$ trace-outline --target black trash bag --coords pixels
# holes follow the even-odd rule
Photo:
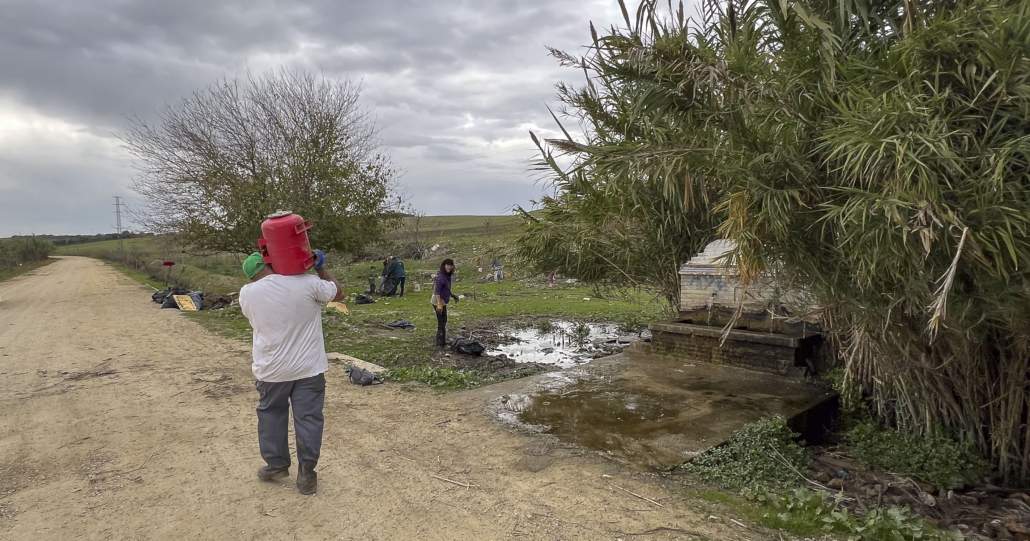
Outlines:
[[[190,292],[184,288],[176,287],[172,287],[157,291],[152,294],[152,301],[162,305],[169,296],[174,295],[188,294]]]
[[[415,325],[411,322],[407,320],[396,320],[392,322],[384,324],[387,327],[397,329],[416,329]]]
[[[375,299],[368,295],[364,294],[358,294],[355,298],[355,304],[359,305],[366,304],[371,304],[375,303]]]
[[[456,338],[451,345],[452,350],[458,353],[469,355],[480,356],[486,349],[482,344],[474,340],[463,338]]]
[[[169,288],[164,290],[156,291],[152,294],[152,301],[158,304],[162,304],[171,291]]]
[[[380,377],[369,371],[358,367],[349,367],[347,370],[349,380],[353,384],[363,386],[378,384],[382,383],[382,379]]]
[[[174,287],[156,292],[152,295],[152,300],[156,303],[160,304],[162,308],[174,308],[179,309],[173,298],[174,295],[187,295],[191,292],[186,289],[178,287]]]

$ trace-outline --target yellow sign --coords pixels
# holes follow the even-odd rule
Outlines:
[[[198,309],[192,299],[189,295],[173,295],[173,298],[180,310],[187,311],[197,311]]]
[[[349,316],[350,312],[346,304],[338,302],[330,302],[326,307],[334,309]]]

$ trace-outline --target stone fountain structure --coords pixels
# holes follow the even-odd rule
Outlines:
[[[815,319],[794,315],[788,307],[802,305],[803,297],[798,293],[781,289],[770,276],[763,276],[747,287],[741,285],[736,267],[731,264],[730,256],[736,247],[732,240],[720,239],[708,244],[703,251],[680,267],[680,295],[679,318],[675,321],[652,324],[653,353],[676,356],[691,361],[730,365],[788,376],[799,376],[807,372],[816,372],[822,364],[823,344],[821,331]]]

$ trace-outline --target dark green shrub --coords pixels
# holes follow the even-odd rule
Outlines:
[[[13,267],[26,263],[45,260],[51,254],[54,249],[53,243],[47,240],[35,237],[15,237],[7,239],[0,239],[0,267]]]
[[[794,485],[799,480],[799,472],[807,468],[808,459],[807,452],[796,442],[797,434],[791,431],[782,417],[771,417],[747,425],[737,432],[724,444],[705,452],[683,466],[684,470],[696,475],[705,481],[729,489],[758,492],[770,489],[783,489]]]
[[[962,445],[951,439],[941,435],[918,435],[881,427],[875,423],[866,421],[846,431],[845,438],[856,458],[871,466],[902,475],[913,477],[946,489],[956,488],[976,481],[983,476],[987,468],[984,462],[970,445]]]

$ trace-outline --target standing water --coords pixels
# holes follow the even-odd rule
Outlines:
[[[517,362],[547,364],[562,368],[569,368],[589,361],[597,356],[616,352],[639,338],[637,334],[620,334],[616,325],[608,324],[579,323],[568,321],[554,321],[539,324],[535,327],[513,330],[508,333],[511,341],[491,349],[487,352],[492,355],[504,355]]]

